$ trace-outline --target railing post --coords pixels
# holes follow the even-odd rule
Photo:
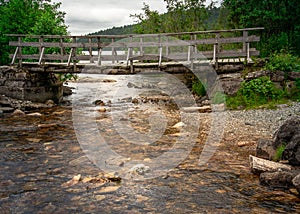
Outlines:
[[[63,42],[64,42],[62,36],[60,39],[60,54],[62,58],[63,57],[65,53],[64,51]],[[64,61],[63,58],[61,59],[61,63],[65,62]]]
[[[77,52],[76,54],[77,50],[76,45],[75,46],[73,49],[73,57],[77,57],[76,56]],[[73,36],[72,42],[75,43],[76,43],[76,36]],[[76,60],[73,60],[73,64],[75,70],[76,67]]]
[[[42,64],[45,48],[43,42],[44,44],[44,39],[42,35],[39,39],[40,46],[39,49],[39,58],[38,65],[41,65]]]
[[[93,56],[92,43],[92,38],[87,39],[89,40],[89,47],[90,45],[89,49],[90,61],[90,63],[94,63]]]
[[[216,40],[214,45],[213,58],[211,63],[214,64],[215,64],[217,70],[218,64],[218,59],[219,45],[220,33],[216,33],[216,37],[215,38]]]
[[[115,62],[115,56],[114,58],[115,54],[115,49],[113,45],[114,45],[115,40],[116,39],[112,38],[112,43],[111,41],[112,46],[112,50],[111,48],[113,60],[112,61],[113,65]]]
[[[129,42],[130,44],[128,48],[127,59],[127,65],[128,67],[130,61],[130,70],[132,74],[134,72],[133,63],[133,59],[130,58],[133,56],[133,48],[130,46],[133,44],[131,44],[133,40],[133,38],[134,37],[130,36],[130,42]]]
[[[163,53],[162,40],[161,36],[160,34],[158,40],[159,38],[159,61],[158,66],[160,67],[162,64],[162,57]]]
[[[194,54],[196,55],[198,52],[197,44],[195,44],[194,47]],[[194,35],[194,39],[196,42],[197,38],[197,34]],[[198,61],[197,60],[197,59],[194,55],[194,60]]]
[[[19,62],[19,67],[22,67],[22,60],[23,62],[22,57],[22,46],[21,45],[22,41],[22,37],[19,36],[18,39],[18,46],[19,44],[18,48],[19,47],[17,56],[18,54],[19,57],[19,61],[18,64]]]
[[[141,37],[140,40],[140,55],[144,55],[143,44],[143,37]]]
[[[100,66],[101,66],[102,62],[101,59],[102,51],[101,42],[101,38],[99,37],[97,37],[98,51],[98,56],[97,65]]]

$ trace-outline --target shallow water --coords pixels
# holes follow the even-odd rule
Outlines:
[[[42,117],[11,117],[7,115],[0,121],[0,213],[201,213],[295,213],[300,211],[299,198],[289,191],[274,190],[260,185],[258,178],[249,171],[248,156],[253,153],[253,147],[239,148],[233,145],[229,133],[225,132],[218,149],[206,164],[199,166],[198,162],[210,130],[213,113],[204,113],[199,116],[199,126],[184,127],[180,130],[172,127],[184,119],[187,126],[196,121],[195,115],[187,116],[181,113],[174,103],[183,106],[192,104],[181,100],[182,95],[161,76],[154,75],[146,76],[111,76],[93,75],[78,83],[70,83],[75,89],[76,94],[69,98],[73,105],[40,110]],[[129,170],[138,163],[150,167],[150,171],[138,175]],[[114,171],[116,177],[121,176],[122,180],[108,178],[106,174]],[[172,98],[159,103],[154,97],[163,98],[167,95]],[[158,159],[170,150],[176,155],[165,156],[169,159]],[[92,103],[97,100],[101,100],[107,105],[101,106]],[[186,159],[177,158],[183,153],[188,152]],[[119,156],[107,156],[111,151],[115,152]],[[134,98],[138,98],[139,104],[131,103]],[[80,174],[82,178],[78,181],[73,177]],[[245,133],[245,137],[251,137],[251,133]],[[106,113],[100,109],[105,107]],[[157,160],[161,161],[158,165]]]

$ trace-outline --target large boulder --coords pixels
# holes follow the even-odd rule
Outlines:
[[[299,117],[294,117],[286,121],[278,130],[274,135],[274,140],[275,138],[274,144],[274,148],[278,148],[279,146],[283,144],[288,145],[291,141],[294,136],[300,134],[300,117],[298,116]]]
[[[256,156],[264,159],[273,160],[275,156],[277,150],[280,146],[284,145],[285,147],[281,159],[286,160],[292,165],[300,165],[300,117],[296,116],[288,120],[277,130],[273,136],[273,140],[263,139],[259,140],[257,144],[256,152]]]
[[[300,133],[298,134],[293,136],[293,137],[287,145],[284,151],[283,150],[282,159],[284,160],[288,160],[290,165],[300,165]],[[299,126],[298,128],[300,128]],[[300,132],[299,130],[298,132]]]

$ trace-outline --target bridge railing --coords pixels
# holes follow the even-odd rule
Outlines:
[[[140,60],[157,61],[160,66],[164,60],[173,60],[187,62],[193,62],[199,60],[209,60],[213,63],[217,63],[219,59],[230,58],[244,58],[247,62],[251,61],[251,56],[258,56],[260,52],[249,44],[260,41],[260,37],[252,34],[264,28],[248,28],[244,29],[220,30],[175,33],[153,34],[110,35],[69,36],[49,35],[27,35],[13,34],[7,35],[13,38],[8,45],[16,47],[14,54],[9,55],[12,59],[12,64],[19,63],[21,66],[23,62],[34,62],[40,65],[55,62],[65,63],[69,66],[74,65],[79,62],[92,63],[99,65],[105,62],[109,62],[114,63],[122,61],[132,65],[133,60]]]

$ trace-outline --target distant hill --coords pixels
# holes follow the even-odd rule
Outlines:
[[[119,27],[115,27],[104,30],[103,30],[96,32],[88,34],[89,35],[117,35],[132,34],[134,33],[136,24],[132,24],[134,25],[127,25]]]
[[[135,33],[136,26],[139,24],[134,24],[130,25],[127,25],[119,27],[115,27],[104,30],[100,30],[100,31],[88,34],[89,35],[118,35],[131,34],[135,34],[136,32]],[[205,19],[205,23],[207,27],[207,30],[211,30],[215,28],[220,14],[220,8],[212,8],[207,11],[208,13],[208,17],[206,21]]]

